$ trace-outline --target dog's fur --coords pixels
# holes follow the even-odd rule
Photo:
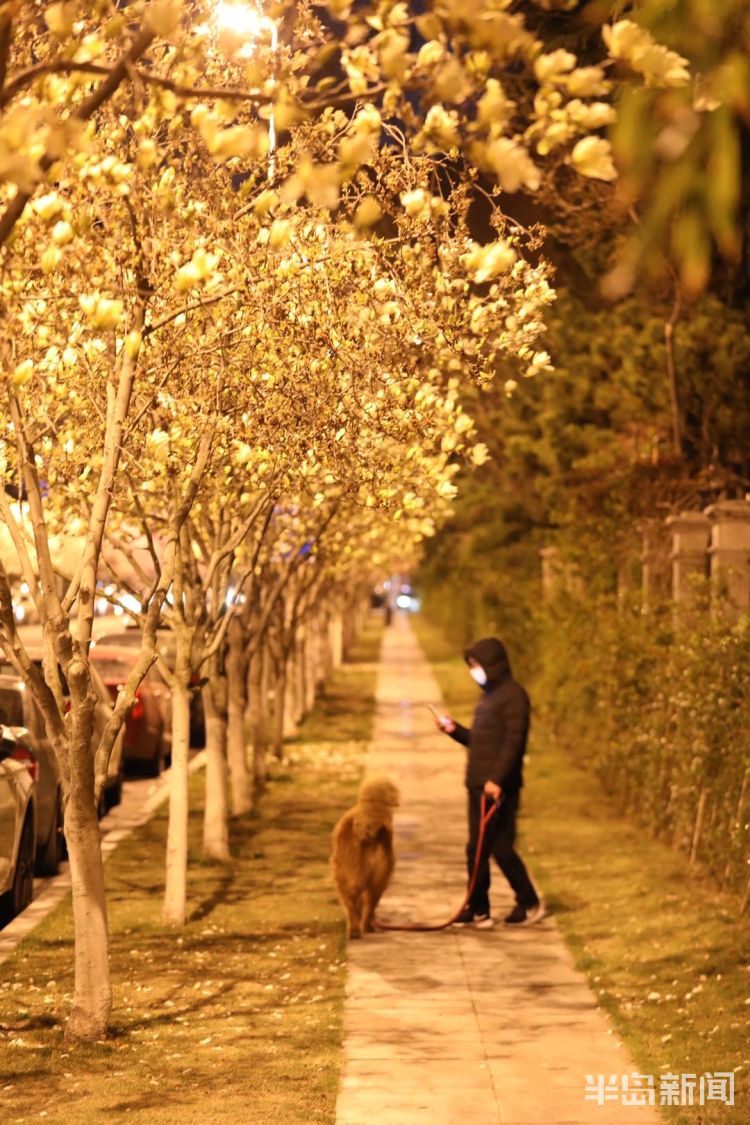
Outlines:
[[[347,915],[347,933],[349,938],[360,938],[362,933],[374,931],[373,920],[377,905],[389,882],[395,863],[393,844],[392,809],[399,805],[399,793],[396,787],[386,776],[374,776],[364,780],[360,788],[358,802],[341,817],[333,830],[331,862],[340,898]]]

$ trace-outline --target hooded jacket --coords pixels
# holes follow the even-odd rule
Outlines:
[[[496,638],[485,638],[470,646],[464,654],[466,660],[473,659],[483,668],[487,676],[487,682],[482,689],[482,696],[476,706],[473,723],[470,729],[458,724],[450,737],[468,748],[466,783],[468,788],[483,787],[487,779],[495,782],[507,793],[517,793],[523,785],[522,771],[530,720],[530,702],[527,693],[513,678],[505,646]]]

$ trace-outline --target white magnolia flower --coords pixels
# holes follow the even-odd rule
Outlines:
[[[575,146],[571,155],[571,162],[577,171],[583,176],[607,181],[611,181],[617,178],[617,172],[613,162],[610,143],[601,137],[588,136],[581,139]]]

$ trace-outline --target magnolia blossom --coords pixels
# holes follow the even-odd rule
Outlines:
[[[575,146],[571,155],[571,163],[580,174],[587,177],[607,181],[612,181],[617,178],[617,172],[613,162],[610,143],[601,137],[588,136],[581,139]]]

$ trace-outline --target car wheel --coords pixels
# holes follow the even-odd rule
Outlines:
[[[164,767],[164,758],[161,746],[159,746],[156,755],[149,761],[145,763],[144,772],[147,777],[158,778]]]
[[[165,765],[165,752],[163,740],[163,734],[161,731],[156,742],[156,746],[153,758],[145,763],[145,770],[146,776],[157,778],[161,775]]]
[[[108,811],[121,803],[122,795],[122,786],[123,780],[121,772],[113,784],[104,789],[104,797],[105,811]]]
[[[61,801],[58,795],[53,816],[53,820],[48,841],[38,856],[37,863],[37,870],[40,875],[53,876],[59,873],[60,863],[63,857],[64,851],[63,818]]]
[[[14,918],[30,904],[33,896],[33,890],[35,846],[32,819],[27,816],[23,826],[16,867],[12,887],[6,896],[5,915],[7,920]]]

